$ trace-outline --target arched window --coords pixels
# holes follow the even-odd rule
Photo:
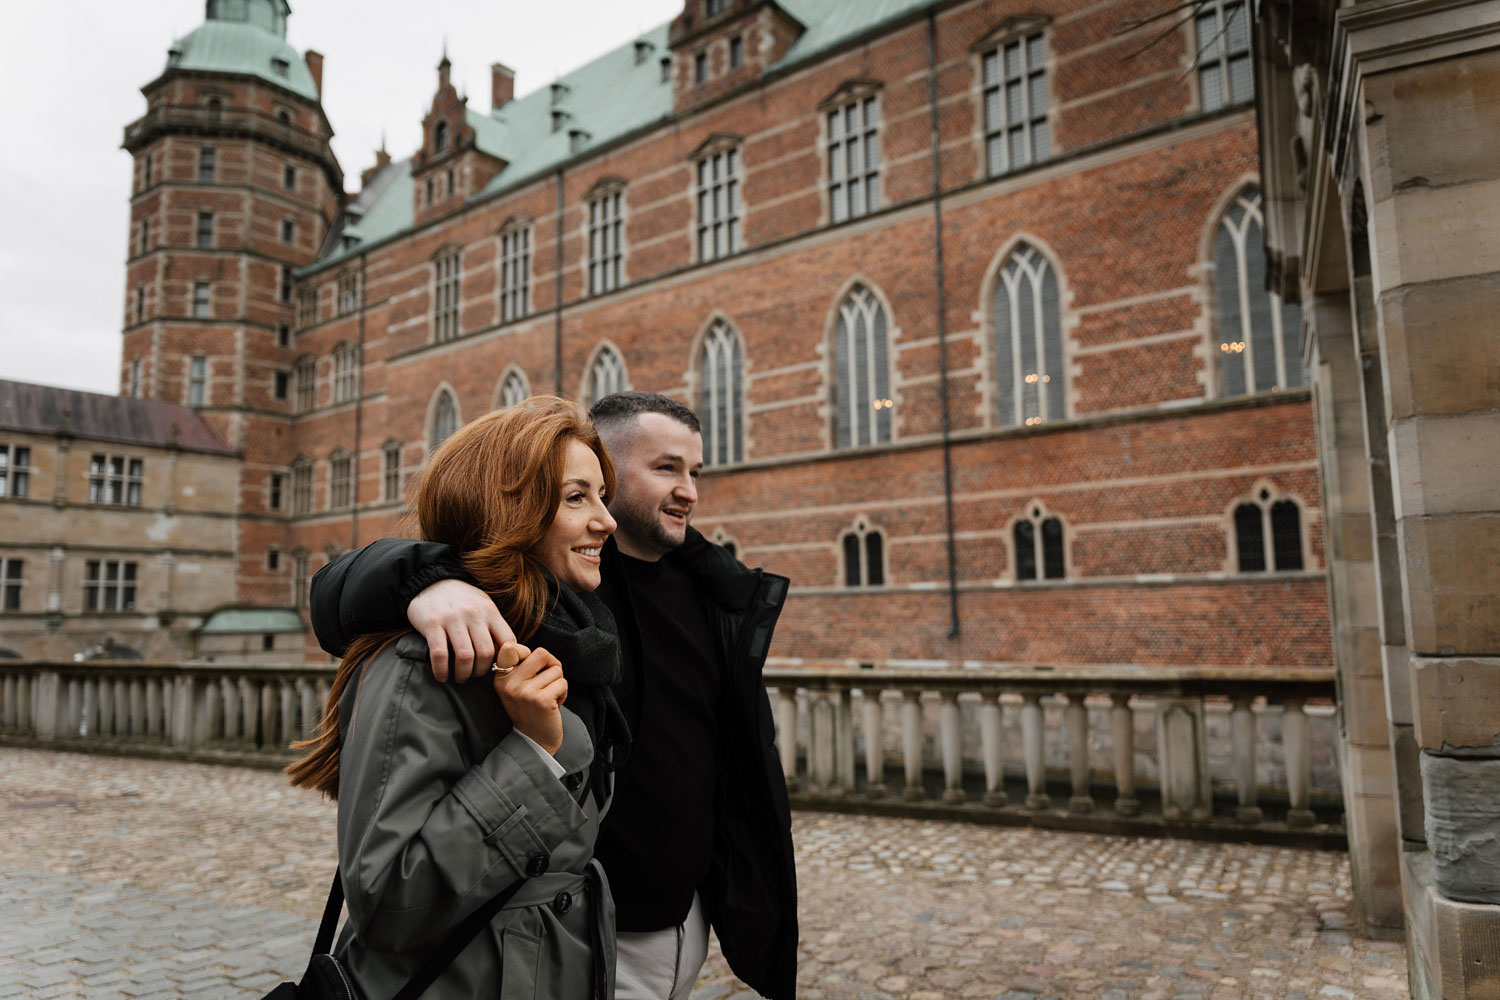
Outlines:
[[[892,437],[892,408],[888,340],[888,318],[883,306],[872,291],[864,285],[855,285],[840,305],[835,333],[833,398],[835,413],[835,447],[844,448],[889,442]]]
[[[1305,566],[1300,506],[1295,500],[1272,492],[1270,488],[1262,486],[1255,491],[1251,499],[1237,504],[1233,512],[1235,564],[1240,573],[1266,572],[1269,567],[1281,572],[1302,570]]]
[[[882,530],[871,526],[862,516],[841,537],[844,587],[875,587],[884,585],[884,543]]]
[[[448,149],[449,129],[447,121],[441,121],[437,123],[434,132],[434,153],[440,153],[444,152]]]
[[[1058,276],[1046,257],[1036,248],[1023,242],[1010,254],[997,277],[993,293],[994,343],[996,363],[997,417],[999,426],[1028,426],[1066,416],[1064,365]]]
[[[627,390],[629,386],[623,360],[614,348],[606,344],[599,349],[589,370],[586,381],[586,405],[590,407],[604,397],[613,393]]]
[[[1066,561],[1064,527],[1060,519],[1050,514],[1041,503],[1032,503],[1024,515],[1017,518],[1012,527],[1012,538],[1015,556],[1015,577],[1017,581],[1044,579],[1062,579],[1066,577]]]
[[[222,111],[222,102],[220,98],[216,97],[211,97],[207,103],[207,108],[210,121],[215,122],[219,121]]]
[[[334,375],[334,403],[340,403],[354,400],[358,394],[358,352],[354,345],[340,342],[333,351]]]
[[[428,455],[432,453],[458,428],[458,415],[457,404],[449,390],[441,389],[434,403],[430,425]]]
[[[730,555],[738,557],[737,548],[737,543],[726,533],[722,527],[714,529],[711,540],[715,544],[720,545],[728,551]]]
[[[742,462],[744,458],[743,371],[743,352],[740,338],[727,322],[716,319],[705,338],[702,348],[699,368],[700,378],[698,413],[702,422],[705,464],[710,466]]]
[[[503,378],[498,390],[496,400],[496,408],[507,408],[518,404],[530,396],[530,391],[524,374],[517,369],[512,369]]]
[[[1219,391],[1222,397],[1268,392],[1307,384],[1299,347],[1301,316],[1299,305],[1284,303],[1266,288],[1266,259],[1261,191],[1250,184],[1235,198],[1217,224],[1213,253],[1213,267],[1218,331]]]

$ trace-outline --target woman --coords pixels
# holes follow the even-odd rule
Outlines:
[[[597,435],[578,406],[554,397],[540,397],[487,415],[458,430],[431,458],[412,503],[423,540],[456,546],[476,583],[490,593],[523,642],[505,644],[490,675],[466,684],[440,684],[432,678],[425,642],[416,634],[365,636],[353,645],[339,666],[318,736],[303,745],[310,753],[288,769],[294,784],[318,788],[338,801],[339,862],[350,915],[335,951],[368,1000],[391,998],[463,920],[512,884],[525,879],[516,895],[422,996],[431,998],[514,997],[606,998],[613,992],[613,908],[601,870],[591,859],[600,817],[608,807],[612,767],[628,747],[628,735],[609,688],[621,669],[614,622],[592,591],[599,585],[599,549],[616,527],[604,504],[614,487],[614,471]]]

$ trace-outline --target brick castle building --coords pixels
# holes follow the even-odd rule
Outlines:
[[[675,19],[547,85],[518,96],[513,72],[496,62],[488,110],[470,106],[441,61],[420,148],[399,162],[382,152],[348,195],[319,97],[323,56],[287,45],[285,0],[208,0],[205,24],[174,44],[124,142],[134,161],[121,391],[194,407],[241,459],[234,510],[234,604],[247,608],[300,607],[310,574],[336,553],[398,530],[403,498],[431,448],[461,422],[539,391],[590,399],[623,386],[673,394],[703,415],[707,462],[697,526],[795,583],[772,656],[778,663],[1331,666],[1318,455],[1294,307],[1268,293],[1246,3],[1212,0],[1180,25],[1158,3],[1039,0],[1028,8],[982,0],[690,0]]]

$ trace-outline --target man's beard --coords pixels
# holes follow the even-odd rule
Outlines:
[[[632,501],[622,495],[617,497],[609,509],[621,529],[639,543],[657,550],[664,554],[682,545],[685,539],[685,529],[683,537],[675,537],[663,522],[660,508]]]

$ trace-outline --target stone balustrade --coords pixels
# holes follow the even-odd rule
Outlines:
[[[796,805],[844,810],[957,817],[1130,832],[1269,833],[1292,839],[1335,842],[1342,837],[1335,745],[1337,738],[1334,682],[1326,672],[1233,670],[941,670],[797,669],[767,668],[783,770]],[[1322,783],[1313,786],[1314,757]]]
[[[1127,670],[989,671],[814,669],[771,667],[765,675],[776,717],[781,764],[795,803],[802,807],[912,814],[1135,832],[1233,832],[1236,836],[1291,834],[1333,842],[1341,837],[1333,682],[1325,673],[1216,670],[1131,672]],[[150,754],[279,766],[291,758],[290,742],[310,735],[321,715],[333,675],[332,667],[224,664],[0,662],[0,738],[68,749]]]

